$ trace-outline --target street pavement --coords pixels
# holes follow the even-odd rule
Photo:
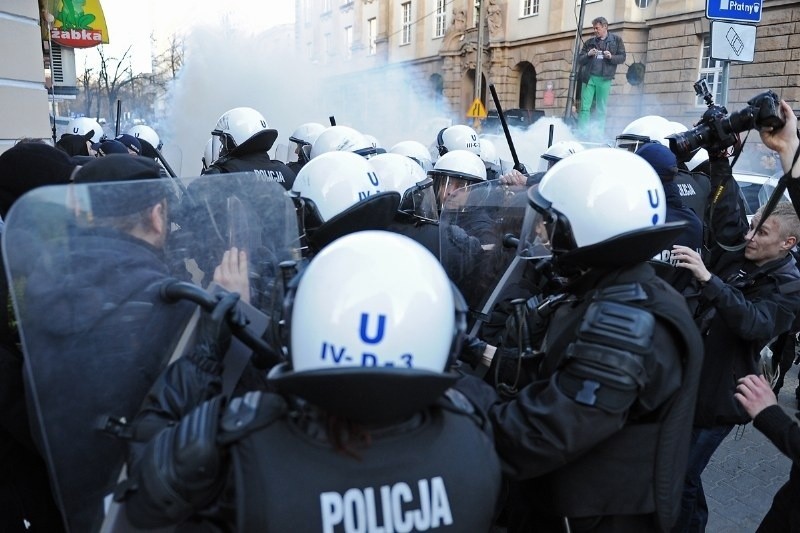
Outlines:
[[[754,532],[770,506],[774,495],[788,478],[791,462],[751,424],[743,427],[737,426],[712,457],[702,476],[709,509],[708,533],[727,533]],[[798,366],[792,366],[788,373],[783,387],[778,396],[779,404],[792,414],[798,409],[794,391],[798,384]]]

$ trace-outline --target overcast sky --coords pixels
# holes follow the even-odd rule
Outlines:
[[[101,2],[109,30],[110,45],[105,45],[106,54],[111,57],[121,57],[130,45],[134,71],[145,72],[150,70],[150,35],[154,33],[158,40],[165,41],[169,33],[184,32],[190,27],[198,24],[209,25],[227,18],[231,25],[252,32],[263,30],[276,25],[294,22],[295,0],[263,0],[256,2],[248,0],[140,0],[132,3],[115,0],[106,0]],[[83,71],[84,64],[93,65],[97,57],[96,48],[76,50],[76,66],[79,73]]]

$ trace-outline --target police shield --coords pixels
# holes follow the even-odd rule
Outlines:
[[[470,310],[469,328],[472,334],[476,336],[481,325],[488,319],[494,305],[518,283],[524,271],[526,260],[550,255],[547,246],[536,247],[529,236],[533,214],[527,214],[527,187],[502,185],[498,180],[491,180],[453,191],[446,199],[440,217],[440,237],[441,261],[450,278],[462,292]]]
[[[165,301],[161,289],[166,282],[177,279],[208,286],[214,274],[197,266],[217,254],[217,263],[227,247],[234,245],[246,251],[251,264],[251,278],[262,273],[277,272],[276,264],[296,257],[297,231],[293,204],[280,185],[260,181],[256,175],[230,175],[189,178],[180,187],[171,179],[45,187],[33,190],[15,202],[5,222],[3,251],[25,363],[25,384],[31,431],[49,469],[54,495],[69,531],[89,532],[98,530],[123,463],[126,432],[150,386],[171,358],[180,356],[196,306],[186,301]],[[260,305],[277,307],[263,297]],[[209,236],[207,240],[186,236]]]

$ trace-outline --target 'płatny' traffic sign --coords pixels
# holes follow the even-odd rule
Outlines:
[[[759,23],[761,20],[761,14],[762,0],[706,0],[706,18],[713,20],[724,20],[747,23]]]

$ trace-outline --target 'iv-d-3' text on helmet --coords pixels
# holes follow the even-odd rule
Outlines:
[[[662,183],[650,164],[639,156],[613,148],[598,148],[577,153],[561,161],[547,172],[538,186],[530,189],[528,194],[531,207],[542,217],[541,221],[554,255],[559,261],[586,267],[611,267],[637,263],[649,259],[674,240],[683,228],[683,223],[665,224],[666,212],[666,201]]]
[[[238,107],[225,112],[218,120],[214,129],[211,133],[215,143],[219,143],[219,156],[234,155],[241,153],[266,152],[271,148],[278,136],[277,130],[270,128],[264,116],[255,109],[248,107]]]
[[[407,237],[387,232],[365,231],[343,236],[322,250],[302,273],[289,310],[289,353],[291,362],[277,366],[270,373],[270,381],[280,390],[294,393],[332,413],[356,420],[385,420],[408,415],[431,403],[452,384],[453,374],[448,372],[457,354],[465,325],[464,303],[435,257],[422,246]]]
[[[301,217],[300,221],[306,235],[317,250],[338,237],[356,231],[370,229],[384,229],[392,222],[400,203],[400,195],[388,187],[381,180],[375,169],[366,158],[347,151],[335,151],[322,154],[311,159],[299,172],[292,186],[291,195],[295,198]]]
[[[454,150],[466,150],[480,156],[481,152],[481,142],[476,131],[471,127],[464,125],[453,125],[440,131],[437,140],[439,155],[443,155]]]

